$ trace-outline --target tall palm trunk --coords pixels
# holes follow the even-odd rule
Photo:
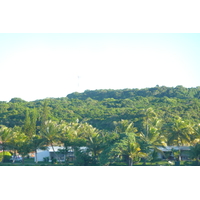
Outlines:
[[[133,159],[129,157],[129,166],[133,166]]]
[[[22,154],[22,165],[24,165],[24,156]]]
[[[181,151],[179,146],[179,153],[178,160],[181,161],[182,160],[181,155]]]
[[[64,162],[66,166],[68,163],[68,155],[67,157],[68,151],[66,146],[65,148],[64,157],[65,162]]]
[[[198,166],[199,164],[199,154],[196,159],[197,163]]]
[[[96,150],[94,148],[94,165],[97,165],[97,161],[98,159]]]
[[[181,159],[181,155],[180,142],[179,141],[181,140],[178,139],[178,145],[179,153],[178,160],[180,163]],[[179,136],[177,137],[179,138]]]
[[[16,150],[14,150],[13,161],[14,164],[16,157]]]
[[[35,163],[38,163],[37,153],[37,149],[35,149]]]
[[[55,156],[58,161],[60,162],[60,158],[58,156],[55,151],[52,143],[51,142],[51,146],[53,150]]]

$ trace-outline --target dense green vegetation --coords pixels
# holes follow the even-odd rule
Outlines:
[[[14,98],[7,102],[0,101],[0,139],[3,152],[8,149],[18,152],[24,157],[28,153],[46,145],[62,144],[66,147],[71,146],[75,149],[77,158],[76,165],[111,165],[117,162],[124,162],[128,165],[134,165],[141,161],[145,163],[151,161],[155,160],[155,152],[159,151],[158,146],[169,145],[174,145],[178,146],[185,145],[191,145],[193,148],[193,159],[199,160],[199,150],[198,145],[200,133],[200,114],[199,110],[200,106],[200,87],[192,88],[185,88],[181,85],[174,88],[162,86],[162,87],[157,86],[153,88],[137,89],[109,90],[97,90],[91,91],[87,90],[82,93],[73,93],[61,98],[51,98],[29,102],[23,100],[19,98]],[[88,152],[82,153],[77,149],[81,146],[88,146]]]

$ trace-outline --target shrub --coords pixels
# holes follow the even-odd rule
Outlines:
[[[49,157],[44,157],[43,160],[45,162],[49,162]]]
[[[9,162],[12,156],[10,152],[6,151],[4,151],[4,158],[3,156],[3,152],[0,152],[0,162],[3,162],[1,161],[5,162]]]
[[[56,163],[57,161],[57,159],[53,158],[52,160],[52,164]]]

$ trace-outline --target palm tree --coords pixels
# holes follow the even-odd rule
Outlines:
[[[129,142],[128,145],[128,150],[129,162],[129,166],[132,166],[134,163],[134,159],[143,158],[144,158],[148,155],[146,153],[142,152],[139,144],[140,143],[132,142],[133,143]]]
[[[191,141],[192,145],[195,145],[200,142],[200,124],[196,124],[198,125],[193,125],[194,132],[195,133],[191,135],[191,139],[192,143]]]
[[[143,129],[139,129],[143,131],[141,131],[137,134],[138,138],[142,151],[143,151],[148,155],[152,157],[153,155],[154,154],[158,152],[164,155],[162,151],[161,151],[159,147],[167,146],[166,145],[166,138],[162,132],[161,133],[162,127],[162,121],[156,117],[156,115],[151,108],[149,108],[147,113],[151,113],[149,114],[147,114],[149,123],[148,122],[148,127],[147,129],[146,122],[148,121],[144,120],[143,124],[144,123]],[[146,158],[144,158],[144,166],[146,163]],[[150,114],[152,114],[152,118],[150,118]]]
[[[157,115],[154,110],[150,107],[151,108],[145,109],[142,111],[143,115],[142,117],[144,129],[143,133],[148,137],[149,131],[149,127],[154,123],[155,123],[156,120],[157,122]]]
[[[55,151],[54,146],[54,145],[59,143],[58,138],[58,133],[59,129],[58,128],[58,124],[56,122],[49,120],[45,122],[42,129],[40,133],[44,140],[45,138],[47,142],[47,144],[51,146],[54,154],[57,159],[58,161],[59,159],[59,158]]]
[[[180,162],[181,160],[181,153],[180,146],[184,146],[186,145],[190,146],[191,142],[191,139],[194,133],[194,130],[192,125],[188,122],[182,120],[181,117],[176,118],[178,119],[173,119],[173,121],[170,127],[168,127],[168,136],[167,134],[168,141],[168,145],[174,145],[178,146],[179,151],[179,155],[178,158]]]
[[[104,135],[103,138],[103,143],[104,145],[103,150],[100,154],[100,164],[103,165],[108,165],[114,162],[115,162],[115,157],[110,157],[109,153],[110,153],[112,149],[114,144],[118,141],[119,141],[120,137],[120,136],[116,131],[108,132],[106,131],[102,134]]]
[[[131,167],[134,163],[135,162],[140,160],[140,158],[143,158],[147,156],[147,154],[141,151],[140,145],[137,140],[137,129],[131,121],[127,120],[122,120],[118,122],[113,123],[115,124],[115,132],[118,133],[120,138],[116,141],[110,150],[110,153],[109,153],[113,158],[120,157],[126,157],[128,166],[129,164]]]
[[[79,131],[83,134],[83,138],[85,138],[86,146],[88,147],[88,151],[90,151],[91,152],[94,159],[94,163],[95,165],[97,164],[99,155],[102,151],[104,146],[103,141],[104,141],[103,139],[104,135],[98,130],[91,125],[87,123],[82,123]]]
[[[77,122],[73,123],[68,123],[61,121],[61,122],[58,127],[58,133],[59,141],[63,144],[65,148],[64,152],[67,158],[68,148],[71,147],[73,151],[76,151],[77,147],[79,147],[84,143],[83,139],[84,140],[79,130],[80,128],[80,123]],[[67,160],[64,161],[67,162]]]
[[[33,148],[33,150],[35,153],[35,162],[38,163],[37,153],[37,149],[41,148],[42,149],[46,149],[45,147],[46,143],[45,145],[46,141],[46,140],[44,137],[43,139],[41,135],[34,135],[30,141]]]
[[[114,143],[114,144],[111,148],[109,154],[112,159],[114,158],[125,157],[127,161],[127,164],[130,166],[135,165],[133,164],[141,159],[139,158],[143,158],[147,156],[147,154],[141,151],[140,145],[136,140],[136,134],[134,133],[127,133],[127,134],[122,136],[120,140]]]
[[[115,128],[115,132],[119,133],[120,134],[125,134],[133,132],[136,132],[137,131],[136,126],[135,128],[133,123],[134,122],[132,122],[128,120],[124,120],[122,119],[121,121],[117,122],[116,121],[114,122]]]
[[[150,127],[149,129],[149,133],[150,134],[146,135],[143,133],[142,132],[138,134],[139,138],[140,144],[146,153],[152,156],[152,153],[158,152],[164,155],[163,151],[159,149],[161,148],[158,147],[165,147],[167,144],[166,138],[157,127]]]

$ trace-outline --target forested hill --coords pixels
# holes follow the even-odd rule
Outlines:
[[[186,88],[180,85],[175,87],[158,86],[150,88],[138,89],[120,89],[116,90],[110,89],[90,90],[87,90],[82,93],[75,92],[68,95],[67,96],[69,99],[74,98],[78,99],[83,100],[90,98],[97,100],[102,100],[106,98],[122,99],[133,98],[138,97],[136,96],[149,97],[161,97],[176,98],[185,99],[196,98],[200,98],[200,86],[199,86],[195,88]]]
[[[184,120],[190,121],[193,124],[200,124],[200,87],[192,88],[186,88],[179,86],[173,88],[161,86],[163,87],[158,86],[153,88],[139,89],[106,90],[98,90],[90,91],[88,90],[82,93],[73,93],[61,98],[50,98],[28,102],[18,98],[14,98],[7,102],[0,101],[0,125],[4,125],[8,127],[23,126],[25,118],[27,112],[32,113],[37,113],[37,123],[39,127],[45,102],[49,112],[48,119],[58,122],[62,120],[68,122],[76,122],[78,118],[80,122],[87,122],[98,129],[112,131],[114,128],[114,122],[117,122],[123,119],[133,121],[138,130],[145,111],[149,108],[153,109],[159,119],[163,120],[163,124],[169,124],[175,118],[180,117]]]

